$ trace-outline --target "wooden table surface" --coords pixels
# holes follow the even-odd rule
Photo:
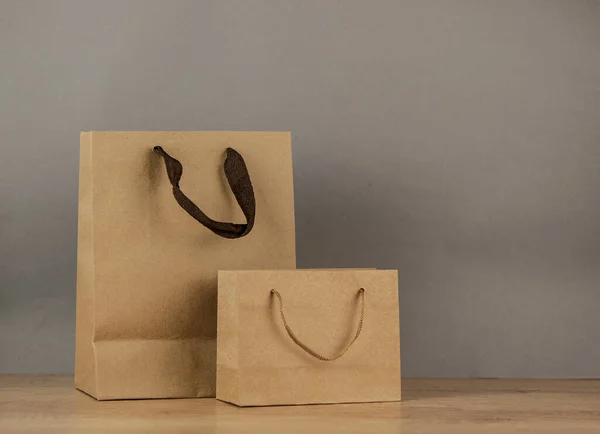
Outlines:
[[[0,376],[0,434],[23,433],[193,433],[197,434],[244,433],[310,434],[333,433],[359,434],[378,433],[459,433],[463,434],[474,433],[600,433],[600,380],[487,380],[403,379],[403,403],[354,404],[240,408],[211,399],[113,401],[99,402],[73,389],[72,378],[67,376],[6,376]]]

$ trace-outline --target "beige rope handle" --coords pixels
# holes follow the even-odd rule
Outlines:
[[[317,359],[323,361],[333,361],[341,358],[358,338],[362,330],[363,324],[365,305],[364,295],[365,289],[360,287],[359,294],[361,298],[361,311],[359,323],[354,337],[338,355],[333,357],[326,357],[311,349],[298,338],[291,329],[286,320],[285,314],[284,313],[282,297],[278,291],[274,289],[271,290],[271,294],[275,295],[278,299],[282,321],[289,336],[297,345],[307,353]]]

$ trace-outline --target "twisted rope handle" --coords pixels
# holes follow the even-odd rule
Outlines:
[[[292,341],[307,353],[318,360],[329,362],[330,361],[334,361],[342,357],[349,349],[358,338],[362,330],[364,317],[365,303],[364,295],[365,289],[360,287],[359,294],[361,298],[361,311],[359,323],[355,334],[353,338],[337,356],[331,357],[326,357],[311,349],[298,338],[291,329],[287,322],[284,312],[282,297],[278,291],[274,289],[271,290],[271,294],[275,295],[278,299],[282,321],[287,332]]]

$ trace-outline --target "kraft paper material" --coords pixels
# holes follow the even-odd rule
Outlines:
[[[393,401],[401,400],[399,316],[397,271],[369,270],[301,270],[219,271],[218,294],[217,399],[243,406]],[[275,289],[281,295],[286,319],[297,338],[308,347],[323,356],[332,357],[344,349],[356,333],[361,313],[360,288],[364,288],[364,311],[362,328],[358,337],[341,358],[330,362],[319,360],[308,354],[291,339],[283,324],[277,298],[270,290]]]
[[[217,270],[254,269],[294,269],[295,261],[293,183],[290,134],[277,132],[89,132],[81,134],[78,251],[75,386],[99,400],[153,398],[213,397],[216,391]],[[180,187],[198,207],[214,220],[244,224],[244,217],[222,172],[226,149],[231,146],[243,156],[253,185],[256,202],[256,220],[252,231],[240,239],[227,239],[219,237],[188,215],[175,200],[162,158],[152,150],[158,145],[183,164],[183,172]]]

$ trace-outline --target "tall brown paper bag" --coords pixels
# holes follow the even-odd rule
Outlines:
[[[396,401],[401,397],[399,322],[397,271],[369,270],[266,270],[260,271],[219,271],[218,287],[217,399],[241,406]]]
[[[289,133],[257,132],[93,132],[81,134],[75,386],[100,400],[139,398],[215,397],[216,363],[217,269],[252,269],[295,268],[295,247],[291,142]]]

